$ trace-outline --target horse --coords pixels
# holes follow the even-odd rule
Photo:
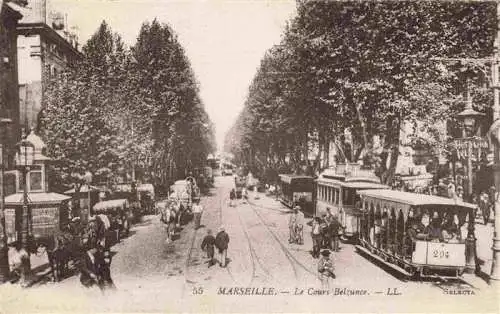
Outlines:
[[[52,235],[36,239],[33,246],[33,253],[40,254],[45,250],[51,271],[53,282],[59,281],[66,276],[69,269],[69,261],[79,261],[82,250],[82,245],[80,241],[80,236],[77,234],[73,234],[74,230],[73,231],[69,225],[63,227],[60,231]]]
[[[167,242],[171,242],[172,241],[172,237],[175,231],[175,223],[177,214],[174,209],[170,206],[166,206],[166,207],[162,209],[161,216],[161,218],[162,222],[166,224],[167,230]]]

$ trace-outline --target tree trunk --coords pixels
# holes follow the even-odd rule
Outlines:
[[[388,156],[390,155],[390,163],[386,171],[382,174],[381,179],[382,183],[387,184],[391,184],[394,178],[397,164],[399,155],[399,141],[400,133],[401,121],[399,115],[391,119],[389,127],[387,130],[387,136],[386,138],[389,145],[390,152]]]
[[[315,166],[315,167],[314,171],[318,171],[319,172],[323,166],[324,162],[325,139],[324,133],[320,131],[318,135],[318,153],[316,157]]]
[[[72,201],[73,205],[72,216],[75,217],[80,217],[81,215],[80,196],[80,192],[82,185],[81,183],[77,183],[76,185],[75,183],[75,194],[74,192]]]
[[[324,152],[324,157],[325,161],[323,165],[324,167],[322,168],[329,168],[330,164],[329,165],[330,149],[330,137],[328,133],[325,135]]]
[[[368,141],[368,134],[367,127],[365,121],[361,112],[362,108],[362,105],[360,104],[355,104],[356,113],[361,129],[362,133],[362,137],[361,137],[363,142],[362,145],[363,148],[366,148]]]

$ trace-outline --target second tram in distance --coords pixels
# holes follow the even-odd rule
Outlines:
[[[314,178],[309,176],[286,174],[280,174],[280,201],[287,206],[291,208],[295,205],[299,205],[304,213],[304,214],[312,216],[314,215],[314,204],[313,199],[315,187]]]

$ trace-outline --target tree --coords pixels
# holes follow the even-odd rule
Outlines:
[[[172,29],[167,25],[154,20],[150,23],[144,23],[141,28],[136,45],[132,49],[132,54],[136,62],[135,67],[138,72],[137,79],[134,83],[136,89],[141,91],[141,99],[151,119],[152,131],[152,157],[157,181],[162,184],[166,184],[170,180],[184,176],[187,168],[192,168],[203,165],[208,154],[214,151],[214,144],[213,127],[198,95],[199,91],[195,77],[188,60]]]
[[[462,97],[455,92],[464,86],[463,69],[451,68],[449,72],[444,71],[434,57],[485,57],[491,53],[495,24],[495,3],[487,3],[390,1],[376,2],[360,2],[300,1],[298,5],[298,15],[289,24],[280,45],[270,49],[254,79],[243,111],[232,132],[240,135],[240,146],[258,149],[252,155],[258,156],[262,149],[260,139],[278,134],[270,146],[288,143],[283,147],[295,164],[307,155],[307,142],[315,139],[321,151],[327,152],[329,139],[339,142],[345,128],[352,130],[355,161],[367,154],[366,160],[378,161],[378,172],[386,182],[391,180],[396,164],[398,154],[400,127],[405,122],[418,122],[427,133],[437,134],[436,123],[449,118],[452,113],[460,109],[456,104]],[[381,135],[384,155],[369,159],[372,135]],[[292,136],[287,136],[275,130],[265,129],[262,134],[249,127],[266,120]],[[434,137],[432,141],[442,143],[445,139]],[[279,113],[271,119],[268,112]],[[280,66],[272,69],[273,61]],[[390,158],[389,168],[384,166]],[[255,109],[264,107],[266,111]],[[264,145],[266,151],[270,145]]]

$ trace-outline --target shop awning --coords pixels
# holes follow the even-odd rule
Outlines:
[[[42,193],[28,193],[28,199],[30,204],[49,204],[60,203],[64,201],[68,200],[72,197],[65,195],[51,192],[47,193],[40,192]],[[23,193],[16,193],[5,197],[5,205],[23,205],[24,201],[24,197]]]
[[[79,193],[87,193],[88,191],[88,187],[87,185],[83,185],[80,189]],[[90,186],[90,191],[93,192],[97,192],[101,190],[99,188],[94,186]],[[74,194],[75,192],[75,188],[73,188],[71,189],[66,191],[63,193],[68,195],[70,194]]]

